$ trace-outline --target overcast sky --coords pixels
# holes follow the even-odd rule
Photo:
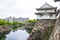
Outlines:
[[[58,2],[54,2],[54,0],[0,0],[0,18],[5,18],[10,16],[15,17],[26,17],[32,19],[36,18],[36,15],[34,13],[36,12],[36,8],[39,8],[40,7],[46,2],[51,5],[57,7],[55,6],[59,7],[59,3]]]

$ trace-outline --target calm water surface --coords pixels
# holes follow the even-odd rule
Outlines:
[[[26,40],[27,39],[29,35],[26,31],[27,30],[18,30],[14,32],[12,31],[7,35],[6,36],[6,40]]]

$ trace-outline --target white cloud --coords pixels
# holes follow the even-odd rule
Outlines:
[[[54,0],[44,0],[46,1],[42,0],[16,0],[16,6],[17,4],[16,9],[20,11],[16,13],[21,13],[19,14],[23,17],[36,18],[36,15],[33,13],[36,11],[35,8],[39,8],[40,7],[46,2],[51,5],[56,7],[57,5],[58,7],[58,3],[55,3]]]
[[[3,15],[1,16],[0,17],[4,16],[2,17],[6,16],[5,17],[9,16],[22,17],[23,17],[36,18],[36,15],[34,14],[36,10],[35,8],[39,8],[40,7],[46,2],[51,5],[54,6],[59,6],[58,3],[55,3],[54,0],[44,0],[46,1],[42,0],[0,0],[0,15]]]
[[[16,1],[14,0],[0,0],[0,17],[3,17],[4,18],[12,15],[13,16],[12,14],[16,13],[16,3],[15,5]]]

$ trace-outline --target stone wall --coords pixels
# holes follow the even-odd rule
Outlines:
[[[50,26],[55,24],[56,19],[44,19],[40,20],[37,20],[41,22],[39,23],[43,25],[41,26]]]
[[[49,40],[60,40],[60,15],[59,17],[56,21],[54,29],[51,35]]]
[[[55,21],[57,20],[46,19],[42,19],[44,20],[38,20],[33,29],[31,33],[30,34],[30,35],[27,40],[43,40],[44,34],[45,36],[45,31],[49,29],[46,28],[48,28],[55,25]]]

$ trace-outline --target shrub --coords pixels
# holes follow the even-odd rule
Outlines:
[[[31,20],[28,20],[29,23],[36,23],[38,21],[35,19]]]
[[[8,23],[4,20],[0,19],[0,25],[6,25]]]

